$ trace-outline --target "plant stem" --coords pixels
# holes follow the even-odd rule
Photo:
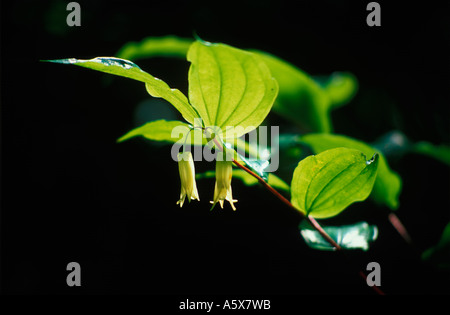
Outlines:
[[[238,167],[257,179],[263,186],[280,200],[289,207],[293,209],[304,219],[308,221],[311,225],[327,242],[333,246],[335,250],[342,251],[342,247],[333,240],[313,217],[309,215],[306,215],[301,212],[286,198],[282,195],[257,174],[245,166],[240,163],[240,162],[233,158],[233,163]],[[385,293],[379,288],[375,286],[370,287],[379,295],[385,295]],[[215,137],[214,140],[215,144],[223,151],[223,147]],[[360,271],[359,274],[366,282],[367,277],[363,271]]]
[[[268,190],[285,204],[291,208],[296,210],[300,214],[302,218],[308,221],[313,227],[327,242],[333,246],[335,250],[342,251],[342,247],[333,240],[313,217],[309,215],[307,216],[302,213],[287,199],[277,191],[265,181],[257,174],[240,163],[237,160],[233,159],[233,163],[238,167],[245,171],[254,177]],[[376,286],[370,286],[378,295],[386,295],[381,289]],[[367,276],[363,271],[359,271],[360,277],[366,282]]]
[[[334,241],[323,229],[320,225],[312,216],[308,216],[307,218],[309,223],[321,234],[324,239],[332,245],[337,250],[342,250],[341,246]]]
[[[289,207],[297,211],[303,219],[307,220],[320,234],[321,236],[337,250],[341,250],[342,249],[326,232],[315,219],[311,216],[306,216],[301,212],[287,199],[271,186],[258,175],[240,163],[236,160],[233,160],[234,164],[254,177],[268,190],[285,204]]]
[[[257,174],[239,162],[235,159],[233,159],[233,163],[240,168],[254,177],[268,190],[280,200],[289,207],[295,210],[301,217],[309,222],[322,236],[329,243],[337,250],[341,250],[342,249],[326,232],[320,225],[312,216],[308,216],[299,211],[289,200],[282,195]],[[223,151],[223,145],[214,137],[214,141],[221,151]]]
[[[405,227],[400,220],[397,215],[392,212],[388,215],[388,219],[393,226],[400,235],[405,241],[407,243],[410,245],[412,245],[412,241],[410,236],[408,232]]]

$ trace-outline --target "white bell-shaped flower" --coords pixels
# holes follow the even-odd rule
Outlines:
[[[233,210],[236,210],[234,204],[238,200],[234,200],[232,196],[231,182],[232,176],[232,161],[220,161],[216,160],[216,179],[214,193],[214,200],[210,202],[213,204],[212,209],[218,201],[222,209],[223,207],[224,200],[229,201]]]
[[[195,199],[200,200],[197,189],[195,178],[195,170],[194,163],[191,152],[187,151],[188,152],[179,153],[177,157],[178,159],[179,171],[181,182],[181,189],[180,198],[177,204],[180,204],[180,207],[182,207],[186,196],[187,196],[189,203],[191,199]]]

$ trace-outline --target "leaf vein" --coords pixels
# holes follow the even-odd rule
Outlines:
[[[335,175],[333,177],[330,181],[323,186],[313,199],[309,208],[311,209],[314,205],[317,200],[318,196],[333,182],[336,178],[348,169],[356,164],[358,162],[355,162],[351,164],[345,167],[345,168]],[[323,169],[322,167],[321,171]],[[351,180],[350,184],[352,182]],[[333,196],[335,195],[334,193]]]

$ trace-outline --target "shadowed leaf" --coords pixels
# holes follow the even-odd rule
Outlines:
[[[361,222],[350,225],[338,226],[322,226],[326,233],[339,245],[344,249],[360,249],[364,251],[368,251],[370,243],[376,240],[378,235],[378,228],[374,225],[370,225],[366,222]],[[322,250],[335,250],[335,247],[333,246],[322,237],[319,232],[314,229],[307,221],[302,221],[299,226],[300,232],[307,245],[313,249]]]

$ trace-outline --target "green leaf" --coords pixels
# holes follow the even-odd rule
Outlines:
[[[273,110],[287,119],[310,131],[332,132],[332,125],[330,115],[330,110],[348,103],[354,96],[358,88],[358,83],[355,76],[347,72],[336,72],[327,77],[315,79],[298,68],[279,58],[268,53],[256,50],[249,50],[260,57],[265,62],[274,78],[278,81],[279,89],[278,97],[273,106]],[[182,57],[186,55],[190,44],[193,40],[172,36],[165,37],[149,37],[138,43],[132,42],[125,45],[118,53],[119,57],[127,59],[137,59],[157,56],[176,57]]]
[[[260,57],[265,62],[274,78],[278,81],[279,91],[273,110],[287,119],[310,131],[331,132],[332,128],[330,110],[348,103],[354,96],[359,86],[355,76],[346,72],[336,72],[327,77],[315,79],[296,67],[277,57],[261,51],[249,50]],[[128,43],[117,53],[119,57],[132,60],[156,56],[175,57],[182,57],[186,55],[192,40],[173,36],[165,37],[149,37],[138,43],[134,42]]]
[[[377,202],[385,205],[392,209],[397,209],[399,205],[399,201],[398,200],[402,184],[400,176],[391,170],[383,154],[380,154],[379,161],[378,173],[371,196]],[[322,134],[309,134],[301,136],[300,141],[310,147],[315,154],[334,148],[341,147],[351,148],[361,151],[367,156],[372,156],[376,151],[375,149],[363,142],[352,138],[340,135]]]
[[[129,42],[122,47],[116,54],[117,57],[130,60],[135,60],[143,58],[156,57],[161,56],[185,58],[188,50],[193,41],[192,39],[182,38],[174,36],[166,36],[162,37],[148,37],[139,42]]]
[[[256,185],[258,184],[258,180],[254,177],[248,173],[243,170],[239,169],[235,170],[233,170],[233,178],[238,178],[243,181],[245,185],[250,186]],[[287,192],[289,192],[290,188],[288,184],[274,174],[273,173],[269,173],[267,183],[274,188],[277,189]]]
[[[436,159],[448,165],[450,165],[450,147],[445,145],[442,145],[436,146],[430,143],[425,141],[422,141],[417,143],[412,146],[412,151],[416,153],[422,154]]]
[[[294,123],[307,130],[326,132],[331,132],[332,128],[329,115],[330,100],[317,82],[316,82],[306,73],[285,61],[275,56],[260,51],[259,54],[267,65],[279,84],[279,94],[273,107],[275,112]]]
[[[158,141],[175,142],[181,141],[183,144],[185,139],[187,144],[203,145],[206,144],[206,139],[200,129],[191,130],[191,126],[180,121],[175,121],[157,120],[145,124],[130,131],[116,141],[121,142],[137,136],[141,136],[150,140]]]
[[[341,106],[349,102],[356,93],[358,87],[358,83],[355,76],[347,72],[337,72],[324,79],[315,80],[308,74],[291,64],[277,57],[267,53],[259,51],[258,53],[266,63],[279,85],[279,93],[276,101],[273,107],[273,111],[303,128],[309,131],[322,132],[327,133],[332,132],[332,124],[330,114],[331,109]]]
[[[234,169],[232,177],[242,181],[245,185],[249,186],[253,186],[258,184],[258,180],[254,177],[248,173],[243,170],[239,169]],[[268,177],[268,184],[275,188],[289,193],[290,188],[288,184],[274,174],[269,172]],[[215,171],[209,171],[195,175],[197,179],[210,178],[215,178]]]
[[[327,77],[315,78],[318,83],[322,86],[324,92],[328,95],[330,102],[330,108],[336,108],[346,104],[353,98],[356,93],[358,89],[358,82],[355,76],[348,72],[335,72]]]
[[[366,161],[366,157],[361,151],[345,148],[337,148],[328,150],[314,156],[310,156],[300,161],[294,172],[291,187],[291,202],[298,210],[306,215],[310,215],[316,218],[326,218],[335,216],[352,203],[365,200],[371,192],[376,178],[378,162],[377,153],[371,161]]]
[[[223,44],[213,44],[196,40],[191,46],[188,52],[187,58],[191,63],[189,71],[189,99],[196,109],[206,126],[216,126],[221,128],[223,132],[227,132],[226,137],[238,137],[258,127],[263,121],[269,112],[278,93],[278,86],[264,62],[255,54]],[[231,135],[227,127],[240,127],[242,130],[237,130]]]
[[[435,265],[440,268],[450,270],[450,223],[448,223],[445,228],[438,243],[434,246],[428,249],[422,253],[422,259],[431,263]]]
[[[97,57],[97,58],[86,60],[72,58],[55,60],[48,60],[49,62],[65,64],[71,64],[99,71],[140,81],[145,83],[148,93],[154,97],[160,97],[171,103],[182,115],[189,123],[193,124],[195,119],[198,115],[193,107],[189,103],[185,95],[176,89],[172,89],[163,81],[153,76],[142,70],[135,64],[131,61],[113,57]]]
[[[374,225],[370,225],[366,222],[361,222],[350,225],[338,226],[322,226],[326,233],[339,245],[344,249],[360,249],[366,252],[369,248],[369,244],[377,239],[378,233],[378,228]],[[307,245],[311,248],[319,250],[335,250],[335,247],[328,243],[307,221],[303,220],[299,226],[300,232]]]

